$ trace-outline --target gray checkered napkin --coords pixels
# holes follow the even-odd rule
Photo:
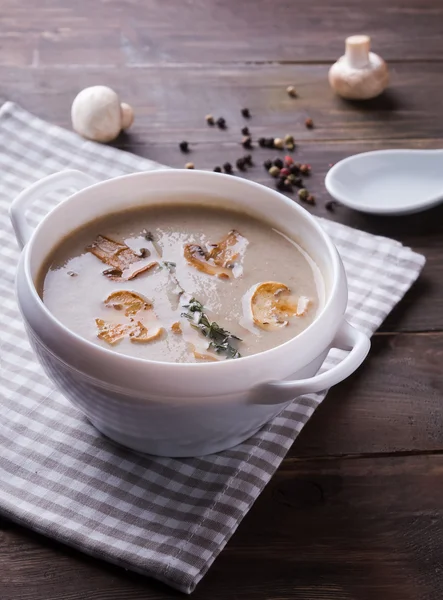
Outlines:
[[[129,569],[157,578],[184,592],[192,592],[267,483],[301,430],[326,394],[302,396],[251,439],[231,450],[207,457],[181,460],[143,456],[115,445],[100,435],[88,422],[55,388],[42,371],[29,347],[14,298],[14,279],[19,253],[8,218],[8,206],[15,195],[40,178],[66,168],[78,169],[101,179],[160,167],[156,163],[112,148],[85,141],[74,134],[42,121],[15,105],[7,102],[0,111],[0,287],[1,293],[0,338],[1,358],[0,381],[0,511],[13,520],[83,551]],[[339,250],[346,267],[350,290],[347,316],[356,327],[370,334],[375,330],[416,279],[424,263],[424,258],[392,240],[373,236],[332,222],[321,221]],[[35,202],[30,219],[36,224],[60,198],[55,196]],[[323,368],[328,368],[340,356],[330,355]]]

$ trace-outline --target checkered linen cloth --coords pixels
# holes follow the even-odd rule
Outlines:
[[[123,567],[157,578],[186,593],[192,592],[271,477],[299,433],[326,394],[318,394],[301,397],[251,439],[231,450],[207,457],[191,459],[173,459],[144,456],[115,445],[97,432],[76,408],[70,405],[45,376],[29,347],[14,296],[14,279],[19,253],[8,217],[8,205],[18,193],[40,178],[66,168],[78,169],[102,179],[160,167],[156,163],[112,148],[85,141],[74,134],[40,120],[17,106],[7,102],[0,111],[0,288],[1,292],[0,339],[0,511],[11,519],[53,538]],[[358,328],[370,334],[375,330],[416,279],[424,263],[424,258],[392,240],[374,236],[322,219],[322,224],[337,246],[346,267],[350,290],[347,317]],[[35,203],[30,219],[35,225],[59,199],[61,195],[42,199]],[[340,357],[330,355],[323,368],[327,368]]]

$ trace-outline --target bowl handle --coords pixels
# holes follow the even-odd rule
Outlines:
[[[9,213],[18,244],[22,249],[32,236],[32,229],[27,222],[26,215],[27,210],[30,205],[37,198],[62,188],[73,187],[79,191],[96,183],[95,179],[85,173],[75,170],[66,170],[43,178],[27,188],[16,197],[10,206]]]
[[[344,320],[341,325],[331,345],[333,347],[345,350],[350,350],[349,354],[338,364],[334,366],[324,373],[305,379],[290,381],[286,381],[270,382],[263,385],[260,390],[261,394],[269,394],[266,404],[278,404],[290,401],[301,395],[326,390],[340,382],[352,374],[361,364],[369,352],[370,346],[370,341],[367,335],[359,331]]]

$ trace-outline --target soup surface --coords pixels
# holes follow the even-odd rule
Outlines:
[[[49,256],[38,278],[38,289],[43,301],[54,316],[67,327],[87,340],[117,352],[145,359],[173,362],[195,362],[221,360],[254,354],[280,345],[298,334],[314,320],[322,301],[322,280],[316,265],[298,245],[265,222],[246,214],[226,209],[199,205],[169,205],[152,206],[114,214],[94,221],[75,231],[63,240]]]

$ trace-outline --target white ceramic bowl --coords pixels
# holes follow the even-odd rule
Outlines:
[[[347,284],[343,266],[335,247],[316,221],[300,206],[278,193],[258,184],[231,176],[201,171],[163,170],[129,175],[98,183],[79,171],[65,171],[48,177],[25,190],[11,205],[11,218],[19,244],[24,247],[18,269],[17,282],[18,301],[31,343],[47,374],[100,431],[114,440],[139,451],[166,456],[197,456],[220,451],[236,445],[252,435],[285,408],[290,401],[299,395],[328,388],[349,376],[365,358],[370,346],[368,338],[343,320],[347,299]],[[280,230],[298,241],[316,262],[324,278],[326,300],[323,309],[311,325],[299,335],[282,345],[259,354],[218,363],[178,364],[138,359],[108,350],[80,337],[61,324],[46,308],[37,293],[35,283],[38,272],[49,252],[68,233],[93,219],[118,210],[180,198],[181,193],[187,202],[191,194],[220,197],[226,207],[241,207],[267,220]],[[65,200],[47,215],[32,233],[26,220],[26,210],[38,197],[70,186],[80,190]],[[320,375],[316,374],[331,346],[351,350],[339,365]]]

